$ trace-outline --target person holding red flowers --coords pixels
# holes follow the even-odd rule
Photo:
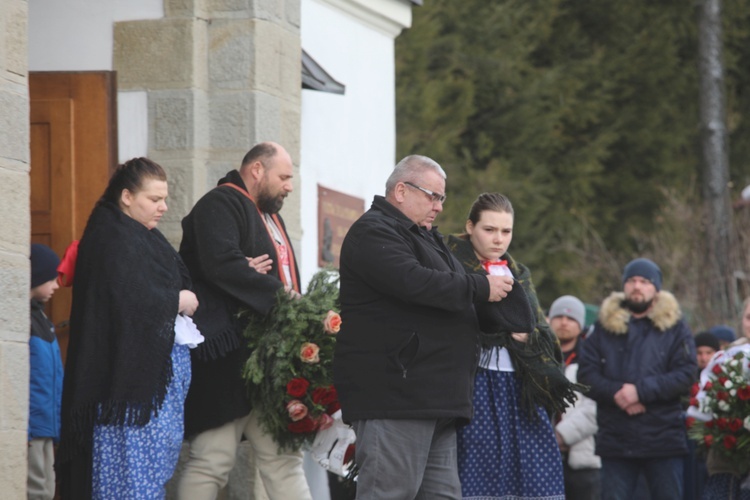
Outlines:
[[[701,497],[705,500],[723,500],[728,498],[740,500],[750,500],[750,456],[747,451],[750,440],[750,345],[742,339],[730,345],[726,350],[717,352],[702,372],[698,383],[694,385],[686,423],[691,438],[707,452],[706,464],[709,475]]]

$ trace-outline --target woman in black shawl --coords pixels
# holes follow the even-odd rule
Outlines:
[[[118,166],[104,194],[93,210],[79,244],[75,268],[69,342],[63,388],[61,441],[58,456],[62,498],[66,500],[96,499],[163,498],[165,484],[172,475],[182,442],[183,404],[190,381],[190,359],[188,346],[180,343],[183,334],[198,343],[200,336],[183,315],[191,316],[199,304],[190,289],[189,276],[178,254],[155,227],[166,211],[167,185],[165,171],[148,158],[136,158]],[[176,323],[184,328],[177,343],[175,337]]]
[[[550,417],[562,411],[574,395],[562,369],[562,356],[556,336],[550,330],[539,305],[528,268],[514,260],[507,251],[512,239],[514,214],[509,198],[497,193],[486,193],[479,196],[471,208],[464,235],[448,237],[447,245],[468,272],[511,276],[515,279],[513,289],[503,301],[477,307],[482,333],[482,345],[474,392],[474,416],[469,426],[459,429],[458,436],[459,473],[464,498],[498,499],[503,498],[525,499],[529,498],[564,499],[563,475],[561,458]]]

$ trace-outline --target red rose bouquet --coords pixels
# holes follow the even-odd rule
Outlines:
[[[699,446],[707,450],[713,450],[734,464],[738,473],[745,476],[750,470],[750,344],[744,344],[717,352],[701,374],[700,381],[693,387],[687,421],[689,436],[698,442]]]
[[[284,448],[295,450],[312,444],[318,432],[334,425],[332,416],[340,407],[333,383],[332,364],[335,341],[341,322],[340,316],[335,312],[338,308],[338,275],[329,270],[321,270],[313,277],[304,295],[296,300],[281,290],[276,305],[266,317],[252,315],[245,332],[251,354],[246,363],[243,375],[249,386],[253,407],[260,411],[260,420],[266,431]]]

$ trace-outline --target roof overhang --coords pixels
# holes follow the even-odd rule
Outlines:
[[[345,94],[345,85],[337,81],[302,48],[302,88],[337,94]]]

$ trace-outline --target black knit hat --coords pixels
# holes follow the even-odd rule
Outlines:
[[[624,269],[622,281],[624,285],[629,278],[636,276],[649,280],[653,284],[657,291],[661,291],[662,281],[662,274],[660,268],[651,260],[644,258],[637,258],[627,264]]]
[[[53,250],[45,245],[39,244],[32,244],[30,253],[31,269],[31,288],[34,288],[54,279],[58,277],[57,268],[60,262],[59,258]]]
[[[694,340],[696,348],[700,347],[705,346],[709,347],[716,351],[720,350],[719,340],[715,336],[709,332],[702,332],[694,336]]]

